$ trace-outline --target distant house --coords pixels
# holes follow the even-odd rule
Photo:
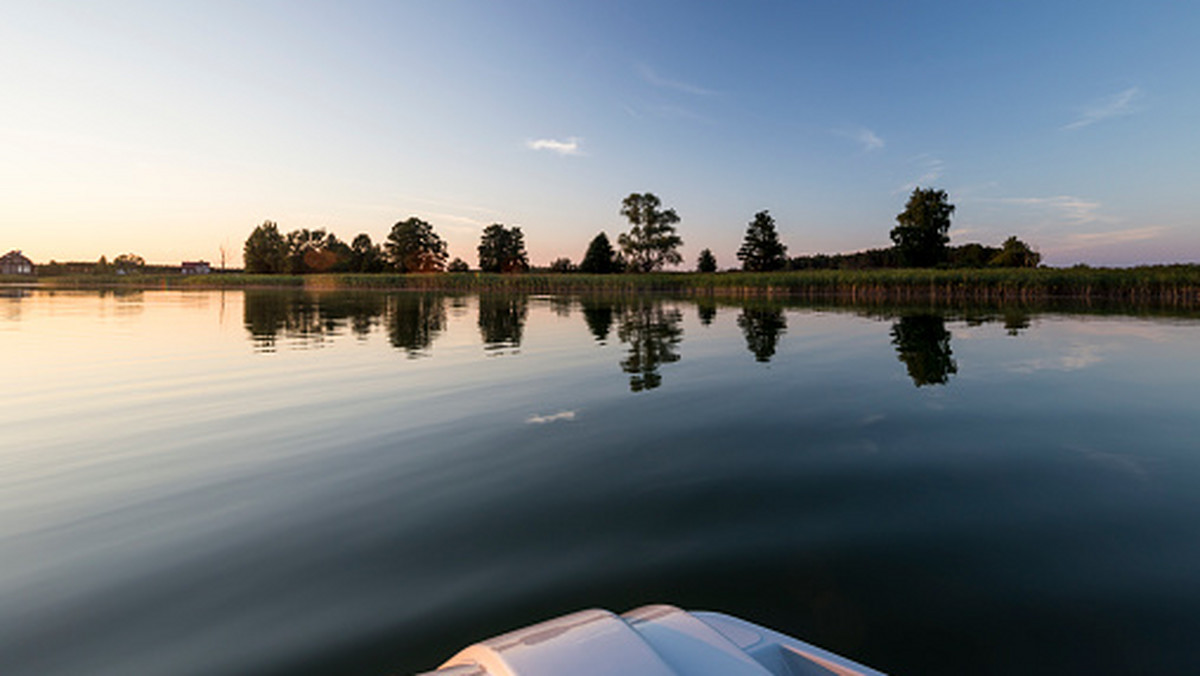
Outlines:
[[[0,275],[32,275],[34,272],[34,266],[31,260],[26,257],[18,250],[14,250],[0,258]]]
[[[186,275],[206,275],[211,273],[211,265],[206,261],[200,261],[188,262],[186,261],[181,264],[181,274]]]

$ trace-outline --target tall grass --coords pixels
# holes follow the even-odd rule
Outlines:
[[[179,275],[102,275],[68,276],[42,280],[43,284],[58,287],[221,288],[291,287],[315,289],[382,289],[436,291],[507,291],[527,293],[661,293],[684,296],[837,298],[854,301],[918,302],[928,300],[951,300],[1015,302],[1058,298],[1157,302],[1192,306],[1200,304],[1200,265],[1178,265],[1124,268],[954,269],[817,270],[762,273],[666,273],[606,275],[531,273],[510,275],[489,273],[276,275],[220,274],[186,277]]]

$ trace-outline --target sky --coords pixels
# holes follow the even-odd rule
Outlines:
[[[447,241],[450,255],[476,265],[479,234],[491,222],[521,227],[534,265],[565,256],[578,263],[593,236],[627,231],[619,203],[630,192],[652,192],[678,213],[686,269],[709,247],[723,268],[737,266],[735,253],[755,212],[769,210],[791,255],[846,252],[891,245],[887,235],[914,186],[943,188],[956,206],[950,242],[998,244],[1012,234],[1036,247],[1050,265],[1200,262],[1200,2],[1024,2],[797,0],[791,2],[432,0],[377,2],[140,1],[70,2],[7,0],[0,16],[0,250],[21,249],[36,262],[86,260],[132,252],[158,264],[197,259],[240,266],[243,242],[256,225],[271,219],[283,230],[325,228],[347,242],[362,232],[381,242],[397,221],[420,216]]]

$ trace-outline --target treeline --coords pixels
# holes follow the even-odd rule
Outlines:
[[[61,262],[53,260],[37,267],[38,277],[54,277],[88,275],[96,276],[145,274],[147,275],[178,274],[180,265],[159,265],[147,264],[143,257],[136,254],[129,253],[116,256],[111,261],[103,255],[96,261],[73,261]]]
[[[736,255],[744,272],[764,272],[784,270],[855,270],[901,268],[930,268],[1037,267],[1041,255],[1014,236],[998,248],[975,243],[950,248],[948,233],[953,210],[944,191],[916,188],[890,234],[894,247],[846,254],[787,257],[787,247],[780,240],[774,219],[767,210],[755,213]],[[283,234],[275,223],[268,220],[254,230],[244,245],[245,270],[258,274],[361,273],[397,272],[401,273],[464,272],[472,268],[460,257],[448,262],[447,246],[429,223],[415,216],[394,224],[385,241],[377,244],[364,232],[347,244],[325,229],[300,229]],[[578,266],[565,256],[549,263],[549,273],[583,272],[592,274],[647,273],[683,263],[679,248],[684,244],[675,227],[681,221],[674,209],[665,208],[654,193],[634,193],[623,199],[620,211],[631,227],[617,237],[618,250],[603,231],[591,240]],[[496,223],[484,228],[477,249],[478,271],[498,273],[528,272],[530,266],[521,229]],[[717,260],[711,249],[701,250],[695,269],[700,272],[717,272]]]

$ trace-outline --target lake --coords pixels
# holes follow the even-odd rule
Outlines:
[[[739,615],[895,674],[1188,673],[1200,660],[1200,320],[1195,316],[1082,312],[1074,309],[823,307],[662,299],[271,291],[103,292],[0,289],[0,674],[401,674],[430,669],[474,641],[574,610],[598,606],[619,612],[654,601]]]

